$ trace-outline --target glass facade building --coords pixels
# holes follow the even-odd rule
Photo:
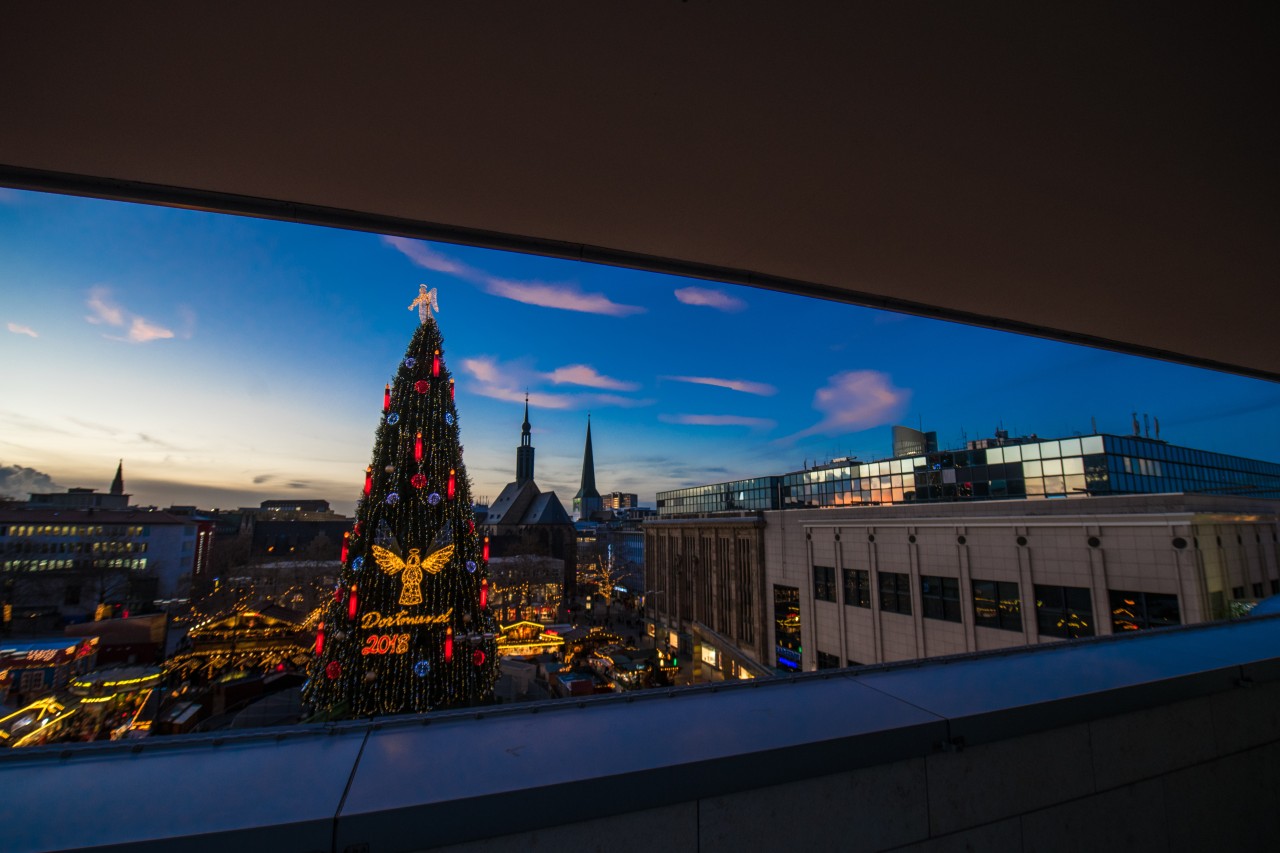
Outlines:
[[[657,494],[659,517],[702,515],[728,511],[887,505],[916,502],[1059,498],[1105,495],[1168,493],[1227,494],[1280,500],[1280,464],[1182,447],[1141,436],[1094,435],[929,453],[868,462],[845,460],[783,475],[689,488]]]
[[[657,493],[658,517],[700,516],[723,512],[736,512],[758,510],[773,510],[781,508],[779,487],[783,478],[776,476],[767,476],[716,484],[699,486]]]

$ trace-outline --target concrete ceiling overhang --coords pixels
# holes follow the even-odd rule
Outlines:
[[[1275,37],[1266,8],[1140,9],[1072,4],[852,4],[694,1],[633,4],[591,2],[407,4],[397,10],[348,4],[282,3],[217,6],[129,3],[11,5],[0,33],[0,184],[336,224],[691,274],[945,317],[1279,379],[1277,259]]]

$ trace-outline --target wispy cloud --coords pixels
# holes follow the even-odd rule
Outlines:
[[[815,393],[813,406],[825,416],[816,424],[782,440],[788,442],[812,435],[836,435],[854,432],[890,423],[901,416],[911,396],[910,390],[894,388],[889,375],[876,371],[844,371],[829,378],[828,384]]]
[[[693,286],[678,289],[674,291],[675,297],[682,303],[689,305],[709,307],[728,312],[739,312],[746,309],[747,303],[743,300],[719,290]]]
[[[631,390],[627,383],[597,374],[591,367],[578,365],[560,369],[549,374],[540,373],[521,362],[500,362],[489,356],[463,358],[461,365],[463,371],[476,381],[468,386],[468,390],[479,395],[510,402],[524,402],[526,392],[531,406],[549,409],[581,409],[595,406],[638,407],[652,405],[653,400],[629,397],[613,394],[582,393],[570,394],[549,392],[530,388],[552,377],[561,370],[583,370],[575,380],[565,379],[561,380],[573,384],[588,385],[584,380],[595,378],[596,383],[587,386],[611,390]]]
[[[105,324],[115,326],[123,326],[125,322],[123,310],[110,301],[109,290],[103,287],[94,287],[89,292],[89,296],[86,303],[91,312],[85,319],[92,324]]]
[[[777,426],[776,421],[771,419],[732,415],[688,414],[659,414],[659,420],[668,423],[683,425],[708,426],[742,426],[749,427],[755,430],[768,430]]]
[[[384,236],[383,242],[399,251],[415,264],[426,269],[450,275],[477,286],[486,293],[526,304],[579,312],[622,317],[647,311],[644,307],[617,303],[600,293],[586,293],[572,283],[548,283],[533,281],[516,281],[497,277],[452,258],[420,241],[407,238]]]
[[[740,392],[763,396],[771,396],[777,393],[777,388],[768,384],[746,380],[726,379],[709,377],[676,376],[664,376],[663,379],[688,383],[706,385],[724,388]]]
[[[173,331],[126,310],[114,301],[108,288],[98,286],[90,289],[86,304],[91,313],[85,317],[87,322],[97,325],[107,325],[121,328],[128,327],[125,336],[104,334],[108,339],[141,343],[157,340],[175,338]],[[194,324],[194,313],[189,316],[189,323]]]
[[[28,326],[12,322],[7,322],[7,328],[11,333],[25,335],[34,338],[40,337],[35,330]]]
[[[560,367],[545,376],[554,384],[570,384],[616,391],[634,391],[639,389],[640,384],[612,378],[599,374],[592,366],[582,364]]]
[[[519,282],[490,278],[485,281],[485,290],[491,294],[527,304],[580,312],[620,317],[645,312],[643,307],[616,303],[600,293],[585,293],[572,284],[547,284],[536,282]]]
[[[398,250],[418,266],[429,270],[452,275],[477,283],[484,277],[484,273],[439,252],[420,240],[390,236],[383,236],[384,243]]]
[[[129,341],[139,343],[162,339],[175,338],[174,332],[166,328],[153,324],[141,317],[133,317],[127,337]]]

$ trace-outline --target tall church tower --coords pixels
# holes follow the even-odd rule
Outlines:
[[[534,480],[534,449],[531,444],[531,426],[529,420],[528,397],[526,393],[524,420],[522,427],[521,443],[517,449],[516,466],[516,484],[521,485]]]
[[[118,464],[118,468],[111,486],[110,491],[110,495],[124,496],[124,490],[122,464],[122,458]]]
[[[578,520],[589,520],[593,513],[599,512],[602,508],[602,499],[596,487],[590,421],[590,414],[588,419],[582,475],[580,488],[573,500],[573,507]]]

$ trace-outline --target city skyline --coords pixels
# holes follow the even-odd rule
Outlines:
[[[656,491],[795,470],[816,459],[888,457],[893,422],[937,431],[944,447],[991,435],[1000,424],[1012,433],[1051,437],[1092,431],[1128,434],[1133,411],[1159,417],[1163,439],[1176,444],[1274,461],[1280,392],[1273,383],[1022,336],[744,287],[490,250],[185,210],[0,189],[0,355],[8,366],[0,408],[0,493],[79,486],[106,490],[118,458],[124,458],[126,488],[140,505],[248,506],[269,498],[322,498],[349,514],[359,493],[380,411],[381,392],[418,320],[407,307],[421,282],[439,289],[446,358],[457,380],[459,418],[473,495],[494,497],[514,477],[525,393],[529,395],[538,484],[568,502],[578,487],[588,412],[592,423],[597,480],[602,491],[636,492],[650,506]]]

